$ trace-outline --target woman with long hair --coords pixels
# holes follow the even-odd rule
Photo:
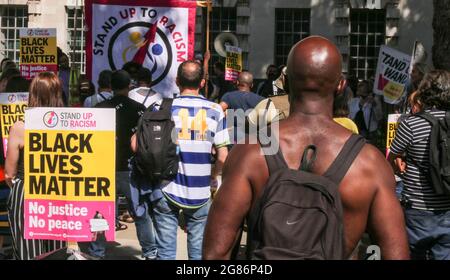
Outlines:
[[[8,185],[12,188],[8,203],[8,213],[13,241],[14,258],[21,260],[28,260],[33,259],[37,256],[64,247],[65,243],[61,241],[49,240],[28,240],[24,239],[24,137],[25,133],[24,122],[18,120],[11,128],[7,147],[7,151],[5,167],[5,179]],[[30,86],[28,108],[44,107],[63,107],[62,90],[62,86],[58,77],[54,73],[46,72],[38,74],[33,80]]]

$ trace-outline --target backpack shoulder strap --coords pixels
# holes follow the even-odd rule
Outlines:
[[[173,102],[174,99],[170,98],[163,98],[163,100],[160,107],[160,111],[171,112],[171,110]]]
[[[437,118],[430,114],[426,112],[421,112],[415,115],[421,118],[426,120],[433,126],[438,123],[439,120]]]
[[[152,89],[150,88],[148,91],[146,96],[142,103],[144,106],[146,102],[149,97],[152,93],[154,93]]]
[[[258,141],[263,152],[268,168],[269,172],[269,176],[279,169],[288,168],[288,166],[282,154],[280,145],[269,142],[277,137],[268,137],[264,134],[258,133]],[[270,125],[267,129],[268,134],[272,134],[271,133]]]
[[[365,139],[359,135],[353,134],[346,142],[336,158],[329,168],[323,176],[328,178],[334,182],[339,185],[342,180],[355,159],[366,143]]]
[[[101,98],[105,101],[107,100],[107,99],[103,94],[99,92],[100,93],[98,93]]]

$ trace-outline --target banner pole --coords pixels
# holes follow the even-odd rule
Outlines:
[[[212,5],[211,0],[207,0],[207,14],[206,33],[206,52],[209,52],[210,48],[209,44],[210,36],[210,14],[212,9]],[[208,88],[209,74],[209,60],[208,60],[204,70],[205,74],[205,82],[206,80],[205,87],[205,96],[208,100],[209,96]]]

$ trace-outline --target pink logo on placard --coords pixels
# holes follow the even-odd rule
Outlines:
[[[12,103],[16,101],[16,96],[14,95],[9,95],[8,97],[8,101]]]
[[[58,123],[59,119],[57,115],[54,111],[49,111],[44,115],[43,120],[44,124],[48,127],[51,128],[55,127]]]

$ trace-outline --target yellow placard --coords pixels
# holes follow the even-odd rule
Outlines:
[[[72,201],[115,201],[115,154],[111,152],[115,150],[115,133],[111,131],[79,131],[57,130],[26,130],[25,137],[25,153],[26,159],[25,172],[26,176],[25,183],[25,194],[28,199],[38,199]]]
[[[404,87],[406,86],[393,82],[388,82],[384,88],[383,90],[384,94],[385,97],[391,100],[398,100],[402,95],[404,91]]]
[[[57,52],[56,37],[22,37],[20,40],[20,64],[33,65],[38,65],[43,64],[50,65],[52,64],[57,65]]]

